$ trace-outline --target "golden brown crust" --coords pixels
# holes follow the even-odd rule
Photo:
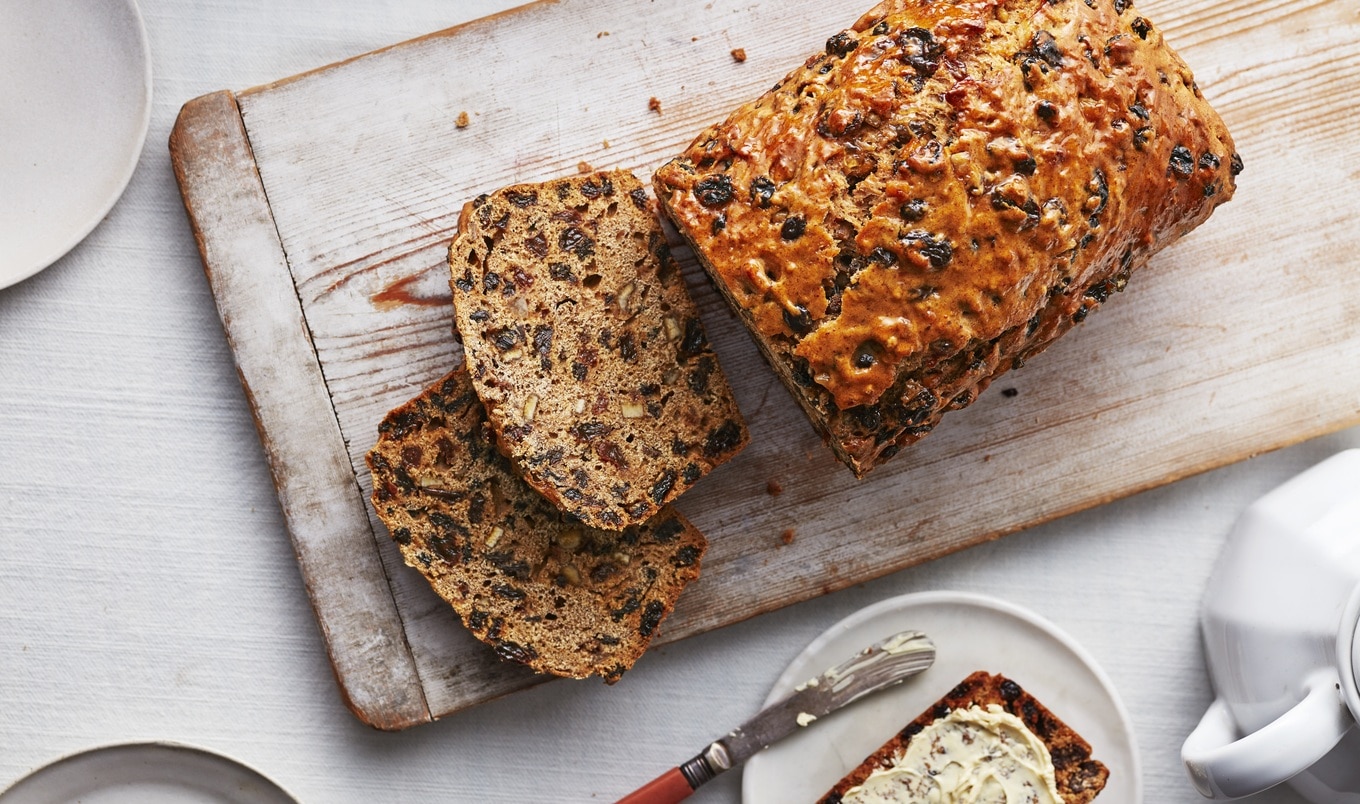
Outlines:
[[[891,766],[895,757],[901,754],[914,735],[955,709],[996,704],[1017,717],[1047,746],[1054,763],[1057,786],[1065,804],[1087,804],[1105,787],[1109,774],[1108,768],[1092,757],[1089,743],[1059,719],[1041,703],[1013,681],[1003,676],[979,671],[972,674],[929,708],[848,774],[819,800],[819,804],[839,804],[846,791],[860,784],[876,769]]]
[[[1200,223],[1233,193],[1240,160],[1220,119],[1202,98],[1187,67],[1127,0],[960,0],[886,0],[766,94],[706,131],[654,177],[658,197],[711,276],[750,327],[762,349],[842,459],[860,475],[933,427],[945,411],[969,404],[992,378],[1040,350],[1102,302],[1154,253]]]
[[[669,505],[648,522],[617,532],[596,530],[562,514],[520,480],[495,448],[493,436],[465,369],[459,369],[388,414],[379,427],[379,441],[367,457],[373,480],[372,504],[409,565],[420,571],[439,595],[449,602],[472,634],[493,647],[502,658],[526,665],[539,672],[577,678],[596,674],[613,683],[641,656],[686,585],[697,578],[706,543],[702,535]]]

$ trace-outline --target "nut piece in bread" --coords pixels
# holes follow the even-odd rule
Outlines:
[[[968,406],[993,379],[1036,354],[1124,287],[1133,271],[1232,197],[1241,162],[1223,122],[1202,97],[1190,71],[1130,0],[1051,2],[1044,0],[885,0],[765,94],[705,131],[653,177],[658,199],[785,383],[842,461],[861,476],[934,428],[945,412]]]
[[[631,172],[618,171],[508,187],[467,204],[449,257],[455,314],[474,384],[498,436],[498,442],[526,482],[558,506],[592,526],[616,530],[645,521],[716,466],[734,456],[748,442],[746,427],[661,230],[656,204]]]
[[[499,451],[465,369],[458,369],[383,419],[378,442],[367,457],[373,480],[372,504],[409,565],[420,571],[477,638],[491,645],[502,658],[529,666],[537,672],[575,678],[598,675],[612,684],[640,657],[686,585],[698,577],[706,541],[673,507],[663,507],[652,519],[619,532],[593,529],[558,511],[519,479]]]
[[[1087,804],[1104,788],[1109,776],[1108,768],[1091,757],[1091,747],[1085,740],[1015,682],[1003,676],[980,671],[970,675],[850,772],[819,800],[819,804],[847,804],[861,800],[856,790],[877,771],[882,773],[908,752],[913,740],[925,738],[933,724],[950,718],[951,713],[966,712],[975,707],[1002,716],[1013,716],[1046,750],[1053,767],[1053,785],[1063,804]],[[952,772],[968,771],[952,763],[953,758],[941,755],[948,749],[947,741],[942,740],[928,747],[921,746],[937,771],[952,765]],[[914,798],[906,794],[908,785],[898,785],[905,795],[887,801],[937,800],[929,797]],[[910,786],[929,789],[932,785],[921,776],[908,781]],[[990,764],[999,760],[982,756],[979,760]],[[1037,800],[1051,800],[1036,790]]]

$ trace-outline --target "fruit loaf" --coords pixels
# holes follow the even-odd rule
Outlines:
[[[409,565],[420,571],[439,595],[449,602],[473,635],[492,646],[502,658],[524,664],[539,672],[575,678],[597,675],[612,683],[631,667],[643,652],[686,585],[698,577],[707,542],[673,507],[664,507],[649,521],[617,532],[592,529],[563,514],[522,482],[494,446],[494,438],[465,369],[458,369],[382,419],[377,444],[367,456],[373,480],[372,504]]]
[[[1087,804],[1105,787],[1110,770],[1091,756],[1091,747],[1086,741],[1010,678],[979,671],[968,677],[857,766],[820,799],[818,804],[845,804],[966,800],[953,794],[969,792],[968,801],[1023,801],[1039,803]],[[1004,785],[1012,788],[1007,795],[998,795]]]
[[[646,520],[716,466],[733,456],[748,442],[746,427],[663,235],[655,203],[631,172],[616,171],[506,188],[477,198],[465,207],[449,258],[456,324],[476,388],[504,450],[526,482],[559,507],[595,527],[617,529]]]
[[[840,459],[860,476],[934,428],[944,412],[966,406],[998,375],[1034,356],[1124,286],[1133,271],[1232,197],[1242,163],[1222,122],[1203,98],[1187,66],[1128,0],[957,0],[885,0],[764,94],[705,131],[653,177],[657,197],[718,287],[741,316],[765,355]]]

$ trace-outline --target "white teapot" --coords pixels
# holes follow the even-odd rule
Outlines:
[[[1217,698],[1182,747],[1182,759],[1196,788],[1207,798],[1235,798],[1253,794],[1285,781],[1306,798],[1319,804],[1360,804],[1360,692],[1356,675],[1360,654],[1360,448],[1339,453],[1269,493],[1248,508],[1234,526],[1208,586],[1201,621],[1208,666]]]

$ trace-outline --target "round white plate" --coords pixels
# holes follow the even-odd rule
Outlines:
[[[296,804],[295,800],[277,785],[257,772],[225,757],[194,748],[170,743],[139,743],[103,747],[70,756],[39,769],[0,794],[0,804],[46,804],[78,801],[85,804]]]
[[[150,49],[135,0],[0,0],[0,289],[16,283],[54,263],[90,233],[115,204],[132,176],[147,132],[151,108]]]
[[[757,754],[747,762],[743,776],[744,804],[784,804],[815,801],[860,762],[974,671],[982,670],[1007,676],[1025,688],[1092,745],[1093,756],[1110,767],[1110,777],[1098,800],[1103,804],[1140,804],[1142,798],[1140,762],[1128,715],[1106,675],[1077,643],[1039,616],[1007,602],[979,595],[953,592],[928,592],[887,599],[849,616],[814,640],[779,677],[766,701],[766,706],[790,693],[797,686],[868,645],[909,628],[924,631],[937,646],[937,661],[929,670],[899,686],[866,698]]]

